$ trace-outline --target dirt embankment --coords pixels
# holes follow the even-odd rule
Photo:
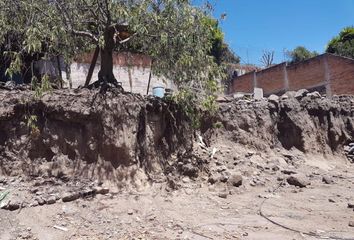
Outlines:
[[[220,103],[220,112],[212,119],[206,117],[199,135],[194,131],[186,117],[175,105],[156,99],[143,98],[137,95],[123,94],[110,89],[106,94],[82,89],[73,91],[55,91],[35,101],[29,91],[0,91],[0,214],[0,239],[136,239],[240,239],[304,239],[305,234],[311,238],[344,239],[353,239],[353,216],[354,196],[352,192],[354,171],[350,156],[354,145],[354,97],[339,97],[327,99],[315,94],[298,97],[271,97],[260,101],[236,99]]]
[[[144,99],[140,95],[124,94],[112,90],[102,95],[98,91],[80,90],[74,91],[55,91],[44,96],[39,100],[34,100],[29,91],[0,91],[0,144],[1,174],[14,175],[22,173],[32,176],[46,175],[66,178],[75,176],[95,178],[117,182],[133,179],[136,174],[142,171],[153,175],[160,174],[166,170],[166,160],[173,154],[182,154],[190,150],[192,145],[192,132],[184,116],[174,105],[155,99]]]
[[[51,176],[65,178],[78,176],[118,182],[129,181],[133,184],[135,175],[157,180],[176,170],[191,176],[198,176],[197,171],[203,170],[204,159],[182,160],[178,163],[176,159],[193,155],[193,130],[185,115],[175,105],[156,99],[149,99],[136,95],[109,91],[102,95],[98,91],[76,90],[74,91],[55,91],[44,96],[39,100],[34,100],[29,91],[0,91],[0,157],[2,174],[13,175],[24,173],[29,176]],[[234,100],[221,103],[218,115],[211,120],[205,121],[202,127],[202,135],[209,146],[217,142],[228,141],[261,151],[271,151],[275,149],[297,149],[305,153],[333,154],[342,155],[344,145],[354,141],[354,97],[336,97],[332,99],[308,96],[297,99],[293,97],[282,99],[267,99],[260,101]]]
[[[228,101],[221,104],[219,113],[213,120],[204,123],[203,131],[206,138],[212,142],[218,141],[219,138],[229,140],[236,143],[259,150],[266,151],[278,148],[285,148],[286,150],[297,149],[304,153],[323,154],[343,154],[343,146],[354,141],[354,96],[348,96],[335,97],[331,99],[316,97],[310,95],[297,99],[293,97],[283,99],[266,99],[261,101],[239,100]],[[215,121],[221,123],[215,125]]]

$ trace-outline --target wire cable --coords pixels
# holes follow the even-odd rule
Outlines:
[[[299,230],[289,227],[286,226],[269,218],[269,217],[265,215],[263,211],[263,207],[267,200],[270,200],[268,199],[264,199],[261,204],[259,208],[259,215],[265,219],[273,224],[289,231],[290,231],[304,235],[311,236],[309,237],[314,237],[320,239],[325,239],[344,240],[354,240],[354,237],[348,238],[344,238],[333,236],[323,236],[313,232],[307,232]],[[272,193],[274,193],[278,190],[279,190],[282,185],[283,185],[284,181],[282,182],[281,182],[277,188],[272,191]]]

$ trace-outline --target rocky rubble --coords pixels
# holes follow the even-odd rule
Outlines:
[[[308,93],[305,89],[297,92],[287,92],[283,96],[279,97],[275,95],[260,100],[246,99],[236,99],[226,102],[220,103],[220,110],[217,116],[212,119],[207,119],[202,126],[202,131],[205,137],[209,142],[216,141],[220,138],[227,139],[261,151],[268,151],[280,147],[288,150],[294,148],[306,153],[337,154],[343,155],[343,146],[353,141],[354,135],[354,96],[334,96],[330,98],[323,97],[317,92]],[[215,121],[221,123],[222,127],[217,129],[211,127]]]
[[[344,146],[344,151],[346,155],[349,160],[350,161],[354,163],[354,143],[350,143],[346,146]]]
[[[79,199],[83,199],[92,198],[99,194],[104,195],[109,194],[109,188],[102,186],[102,183],[96,181],[94,182],[83,179],[72,180],[72,181],[66,183],[58,179],[54,178],[49,179],[47,178],[38,177],[34,179],[30,179],[22,177],[1,177],[0,189],[6,189],[6,190],[1,202],[0,208],[12,211],[24,208],[41,206],[54,204],[58,202],[70,202]]]

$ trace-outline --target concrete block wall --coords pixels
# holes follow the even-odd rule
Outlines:
[[[259,71],[240,76],[234,79],[232,93],[237,92],[253,92],[254,87],[263,88],[265,95],[276,94],[280,94],[286,91],[291,90],[295,91],[301,89],[308,89],[320,91],[321,93],[325,93],[329,96],[336,94],[354,94],[354,59],[346,58],[329,54],[324,54],[296,64],[288,65],[284,63]]]

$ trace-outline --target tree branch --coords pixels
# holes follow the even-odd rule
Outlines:
[[[81,36],[90,38],[92,40],[96,43],[98,43],[99,40],[98,39],[96,36],[89,32],[74,30],[72,30],[72,33],[78,36]]]

